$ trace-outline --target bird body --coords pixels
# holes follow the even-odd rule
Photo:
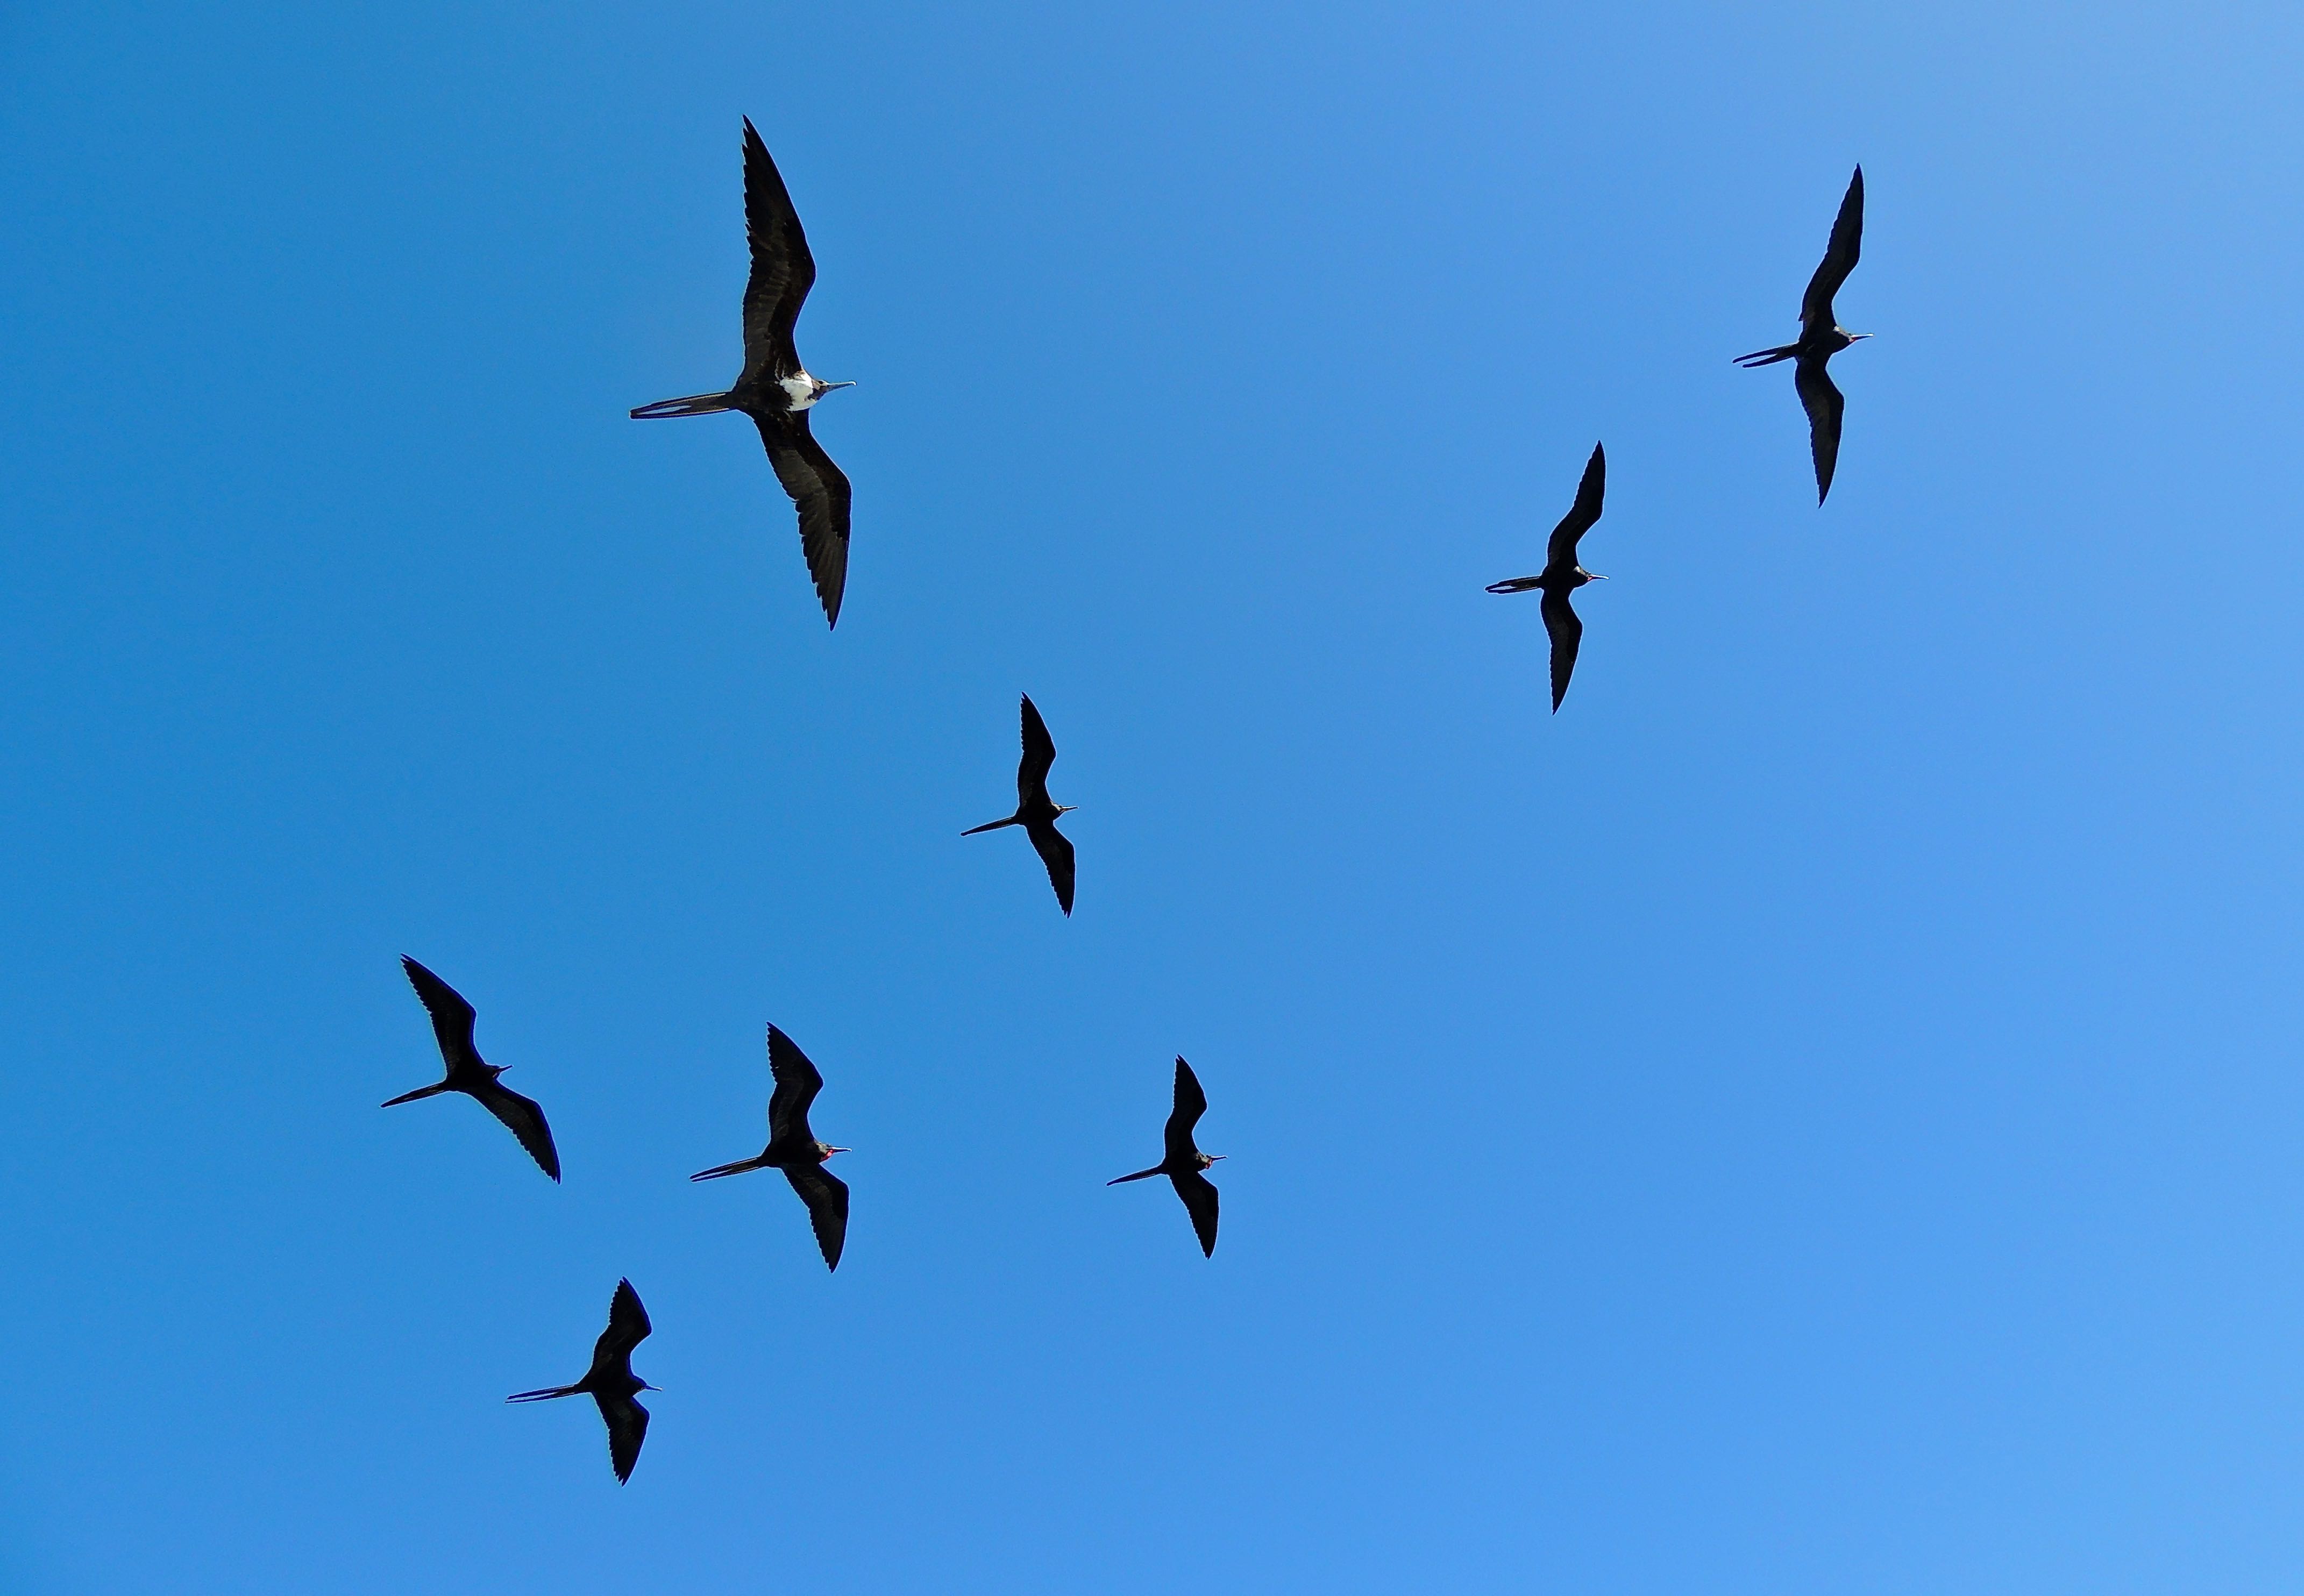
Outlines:
[[[1029,697],[1024,695],[1021,707],[1022,752],[1018,774],[1019,806],[1014,815],[963,831],[964,837],[1011,826],[1022,826],[1043,862],[1063,912],[1068,916],[1072,913],[1075,881],[1075,856],[1072,845],[1055,827],[1055,819],[1078,806],[1053,803],[1046,781],[1055,757],[1055,748],[1045,722]]]
[[[1164,1129],[1164,1157],[1160,1164],[1107,1181],[1108,1186],[1165,1174],[1186,1208],[1206,1257],[1212,1255],[1216,1238],[1219,1207],[1218,1192],[1203,1172],[1224,1156],[1207,1154],[1198,1150],[1193,1130],[1208,1106],[1204,1092],[1185,1059],[1177,1056],[1173,1110]]]
[[[699,1171],[690,1180],[704,1181],[767,1168],[780,1169],[809,1212],[812,1229],[828,1269],[835,1269],[843,1253],[849,1211],[849,1190],[845,1184],[823,1167],[832,1155],[850,1150],[817,1141],[808,1123],[808,1111],[824,1083],[815,1066],[789,1037],[771,1024],[767,1028],[767,1047],[775,1085],[769,1107],[769,1143],[759,1155]]]
[[[1869,334],[1851,334],[1838,325],[1833,300],[1860,258],[1864,198],[1863,174],[1859,165],[1855,170],[1833,227],[1826,250],[1804,294],[1800,311],[1801,336],[1794,342],[1736,358],[1738,364],[1752,368],[1789,359],[1795,363],[1795,388],[1810,422],[1812,459],[1822,505],[1835,473],[1845,400],[1828,375],[1827,363],[1832,357]]]
[[[816,267],[790,194],[750,118],[743,122],[745,197],[751,266],[743,302],[744,368],[729,391],[658,401],[631,410],[632,418],[662,418],[740,410],[753,418],[779,482],[795,506],[807,563],[829,624],[836,624],[844,590],[850,535],[851,489],[848,479],[813,437],[807,414],[826,393],[854,384],[825,382],[805,371],[793,342],[795,322],[816,276]]]
[[[613,1297],[608,1325],[597,1340],[591,1365],[583,1378],[573,1384],[519,1393],[506,1398],[509,1403],[526,1403],[580,1395],[593,1396],[608,1432],[612,1466],[620,1483],[628,1481],[643,1442],[649,1420],[648,1411],[634,1399],[640,1391],[658,1389],[639,1379],[631,1369],[631,1352],[653,1331],[647,1313],[629,1279],[622,1279]]]
[[[498,1077],[509,1068],[487,1065],[472,1042],[477,1013],[471,1005],[436,975],[412,958],[402,956],[403,969],[430,1016],[446,1070],[443,1081],[400,1095],[381,1105],[387,1108],[453,1091],[470,1095],[510,1129],[538,1165],[555,1183],[561,1178],[560,1164],[548,1126],[538,1103],[501,1085]]]
[[[1604,448],[1597,443],[1583,473],[1572,508],[1555,527],[1547,542],[1546,562],[1541,574],[1492,583],[1486,590],[1495,595],[1542,591],[1541,612],[1551,643],[1552,708],[1556,714],[1564,697],[1580,649],[1583,628],[1568,595],[1591,581],[1607,578],[1581,568],[1579,559],[1580,538],[1601,518],[1605,495],[1605,463]]]

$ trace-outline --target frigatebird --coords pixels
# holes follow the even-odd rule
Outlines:
[[[1854,342],[1872,334],[1849,333],[1836,323],[1833,300],[1859,259],[1863,217],[1863,173],[1857,166],[1833,226],[1825,255],[1804,294],[1800,310],[1801,335],[1796,342],[1738,357],[1737,363],[1749,368],[1789,359],[1795,360],[1795,386],[1811,426],[1811,445],[1821,506],[1834,476],[1845,401],[1827,373],[1827,360]]]
[[[1551,642],[1550,668],[1553,711],[1556,714],[1564,697],[1578,654],[1583,629],[1569,596],[1576,588],[1605,577],[1584,570],[1578,562],[1578,543],[1601,517],[1605,488],[1605,452],[1596,442],[1571,507],[1549,536],[1545,569],[1539,575],[1513,578],[1488,585],[1487,593],[1510,594],[1542,589],[1541,612]]]
[[[590,1367],[580,1382],[509,1396],[507,1402],[524,1403],[587,1394],[593,1397],[606,1427],[613,1469],[620,1483],[629,1480],[644,1440],[649,1420],[649,1412],[634,1399],[638,1391],[660,1389],[635,1377],[631,1366],[631,1353],[653,1330],[647,1313],[629,1279],[621,1279],[612,1300],[608,1324],[596,1342]]]
[[[1212,1256],[1217,1232],[1219,1200],[1217,1191],[1202,1172],[1224,1156],[1202,1153],[1196,1146],[1192,1131],[1208,1106],[1203,1090],[1185,1059],[1177,1057],[1173,1110],[1165,1127],[1165,1156],[1158,1165],[1108,1181],[1111,1186],[1166,1174],[1189,1212],[1205,1256]]]
[[[1021,756],[1018,771],[1019,807],[1012,815],[963,831],[963,837],[1010,826],[1021,826],[1042,859],[1063,912],[1069,917],[1074,905],[1075,858],[1072,844],[1055,827],[1055,818],[1078,807],[1052,802],[1046,781],[1056,755],[1052,738],[1038,709],[1027,694],[1021,700]]]
[[[795,505],[807,563],[829,624],[837,624],[850,552],[851,482],[812,436],[808,412],[827,393],[854,383],[826,383],[805,371],[794,345],[794,326],[817,271],[792,201],[768,152],[748,117],[743,122],[745,203],[751,264],[742,305],[743,369],[729,391],[662,401],[631,410],[632,418],[660,418],[740,410],[754,419],[780,483]]]
[[[557,1183],[561,1174],[556,1150],[542,1111],[536,1102],[501,1085],[497,1079],[509,1067],[488,1066],[477,1051],[473,1038],[476,1013],[472,1006],[436,975],[411,958],[402,956],[402,967],[430,1017],[447,1073],[441,1082],[402,1094],[381,1105],[390,1107],[453,1091],[470,1095],[510,1129],[544,1172]]]
[[[767,1026],[767,1051],[775,1085],[768,1110],[769,1141],[760,1155],[713,1168],[690,1176],[691,1181],[703,1181],[766,1168],[780,1168],[808,1208],[814,1234],[828,1268],[835,1270],[843,1252],[849,1212],[849,1188],[823,1167],[831,1155],[851,1150],[817,1141],[808,1122],[809,1109],[824,1085],[819,1071],[791,1039],[772,1024]]]

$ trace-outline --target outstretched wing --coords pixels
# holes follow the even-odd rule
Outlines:
[[[1841,439],[1844,399],[1829,376],[1825,358],[1802,358],[1795,367],[1795,385],[1810,423],[1812,453],[1818,488],[1818,504],[1823,504],[1834,477]]]
[[[1584,628],[1566,593],[1547,589],[1542,598],[1541,612],[1551,642],[1550,671],[1553,712],[1556,713],[1565,695],[1578,655]]]
[[[1205,1256],[1212,1256],[1217,1235],[1219,1199],[1217,1189],[1199,1172],[1171,1173],[1172,1184],[1187,1209]]]
[[[779,482],[795,506],[805,559],[829,625],[835,625],[843,595],[850,542],[851,493],[850,481],[813,437],[807,410],[793,412],[753,412],[753,417]]]
[[[1030,840],[1042,859],[1061,908],[1068,917],[1072,912],[1075,878],[1075,855],[1073,846],[1053,824],[1031,824],[1026,828]]]
[[[1207,1098],[1192,1069],[1182,1056],[1177,1057],[1173,1110],[1165,1127],[1165,1161],[1173,1165],[1190,1165],[1198,1154],[1193,1130],[1207,1109]]]
[[[1597,443],[1588,461],[1571,509],[1554,528],[1547,543],[1546,567],[1572,566],[1578,562],[1577,546],[1581,536],[1601,518],[1605,489],[1605,463],[1603,447]]]
[[[849,1212],[849,1187],[819,1164],[784,1167],[788,1181],[808,1207],[813,1231],[828,1269],[835,1269],[843,1250]]]
[[[621,1279],[613,1296],[608,1324],[597,1340],[593,1361],[594,1372],[597,1373],[605,1361],[622,1365],[635,1347],[653,1332],[647,1312],[628,1279]]]
[[[648,1412],[634,1399],[595,1393],[595,1399],[606,1427],[612,1466],[620,1483],[627,1482],[636,1464],[650,1421]]]
[[[537,1102],[504,1086],[493,1079],[474,1085],[470,1094],[511,1130],[540,1168],[556,1182],[561,1178],[560,1163],[548,1126]]]
[[[1833,301],[1842,285],[1859,260],[1864,197],[1862,172],[1859,165],[1855,170],[1833,227],[1826,250],[1804,294],[1800,314],[1805,338],[1836,325]]]
[[[1046,781],[1056,755],[1051,734],[1028,694],[1021,698],[1021,757],[1017,776],[1021,806],[1029,808],[1035,802],[1050,803]]]
[[[402,956],[403,969],[431,1018],[437,1043],[450,1073],[478,1066],[480,1060],[474,1043],[475,1009],[435,973],[411,958]]]
[[[760,380],[792,376],[800,369],[793,342],[795,321],[815,279],[816,268],[795,209],[778,170],[748,117],[743,125],[745,203],[751,267],[743,300],[744,371],[738,386],[758,385]]]
[[[809,1108],[824,1085],[821,1075],[798,1045],[772,1024],[767,1028],[769,1061],[775,1085],[768,1112],[771,1145],[779,1145],[791,1141],[813,1142],[808,1119]]]

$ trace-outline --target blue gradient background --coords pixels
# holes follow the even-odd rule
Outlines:
[[[2291,5],[1268,6],[132,6],[99,1],[0,15],[0,858],[7,909],[0,1176],[11,1418],[0,1460],[0,1588],[28,1592],[2291,1592],[2304,1581],[2304,1085],[2298,1061],[2300,111],[2304,19]],[[790,179],[822,269],[800,343],[837,394],[817,430],[859,485],[847,614],[825,634],[782,496],[741,419],[635,426],[627,408],[731,376],[742,270],[737,117],[750,113]],[[1819,513],[1791,381],[1728,359],[1783,338],[1854,161],[1871,193],[1839,483]],[[684,1182],[760,1141],[767,1018],[814,1054],[856,1208],[846,1262],[827,1278],[781,1181]],[[376,1109],[436,1068],[403,950],[478,1003],[482,1048],[550,1111],[569,1175],[557,1190],[470,1104]],[[1579,678],[1548,717],[1537,606],[1479,588],[1534,567],[1596,436],[1612,462]],[[622,1490],[589,1411],[500,1400],[580,1370],[620,1274],[653,1311],[654,1433]],[[1082,866],[1068,925],[1020,838],[957,839],[1011,803],[1019,689],[1047,713]],[[1211,1264],[1166,1192],[1098,1184],[1155,1153],[1174,1052],[1207,1082],[1226,1227]]]

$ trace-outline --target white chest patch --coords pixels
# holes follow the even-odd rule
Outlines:
[[[792,410],[803,410],[812,406],[818,397],[815,391],[813,380],[805,372],[779,380],[779,384],[787,394]]]

